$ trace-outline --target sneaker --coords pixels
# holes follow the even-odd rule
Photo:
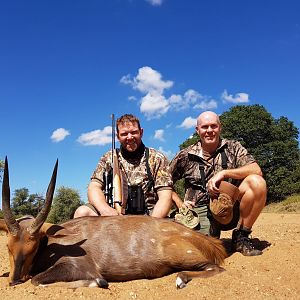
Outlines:
[[[239,252],[245,256],[254,256],[261,255],[263,252],[261,250],[255,249],[252,243],[250,238],[248,236],[251,231],[242,230],[234,229],[232,235],[232,252]]]

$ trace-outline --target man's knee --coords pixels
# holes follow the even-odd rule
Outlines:
[[[267,192],[266,182],[264,178],[262,176],[254,174],[253,174],[246,177],[241,184],[239,188],[242,193],[248,192],[246,191],[250,189],[254,194],[259,195],[265,195]]]
[[[265,179],[261,176],[257,175],[251,175],[251,179],[250,177],[251,183],[250,188],[259,196],[265,197],[267,193],[267,188]]]
[[[96,216],[97,214],[91,210],[88,206],[84,205],[80,206],[79,206],[76,210],[74,214],[74,218],[76,218],[86,216]]]

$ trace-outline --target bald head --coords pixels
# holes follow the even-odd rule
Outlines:
[[[208,123],[218,123],[220,126],[220,123],[219,116],[215,113],[211,111],[205,111],[198,116],[197,121],[197,126],[201,126],[201,124]]]
[[[215,113],[211,111],[206,111],[199,115],[197,119],[197,125],[196,130],[200,138],[202,147],[203,149],[211,154],[217,149],[220,140],[221,126],[219,118],[219,116]]]

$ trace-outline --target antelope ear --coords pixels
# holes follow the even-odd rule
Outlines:
[[[41,228],[40,232],[45,235],[49,237],[56,238],[64,237],[65,236],[76,235],[79,233],[65,228],[63,226],[49,223],[44,223]]]
[[[4,220],[5,219],[0,219],[0,231],[5,231],[7,234],[8,230],[7,225],[6,224]]]

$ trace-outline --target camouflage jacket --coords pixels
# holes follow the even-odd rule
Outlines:
[[[148,161],[150,169],[154,182],[154,186],[148,191],[149,178],[148,177],[146,165],[146,158],[145,151],[141,159],[125,159],[122,155],[121,151],[119,151],[119,164],[120,168],[124,173],[127,180],[129,186],[137,185],[141,185],[144,193],[147,209],[151,212],[155,205],[158,200],[157,191],[165,189],[172,189],[172,184],[173,184],[170,172],[169,171],[169,162],[167,158],[160,152],[152,148],[148,148],[149,150],[149,157]],[[91,177],[91,180],[96,180],[102,185],[102,189],[104,189],[103,174],[107,163],[111,164],[111,151],[108,151],[99,161],[97,166]]]
[[[205,179],[205,183],[217,173],[222,170],[222,161],[221,154],[224,150],[227,158],[227,168],[230,169],[236,168],[253,163],[255,160],[253,156],[248,153],[248,152],[238,141],[222,139],[219,146],[215,152],[215,154],[207,160],[202,157],[202,149],[200,141],[180,151],[173,159],[170,164],[170,170],[174,183],[178,180],[183,178],[185,187],[185,196],[184,200],[192,201],[196,206],[207,203],[208,199],[206,190],[206,186],[203,186],[201,177],[200,168],[199,169],[200,164],[204,167]],[[236,180],[231,180],[232,184],[239,185],[240,182]]]

